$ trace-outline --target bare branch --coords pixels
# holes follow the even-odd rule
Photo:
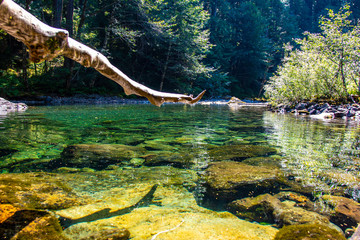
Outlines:
[[[128,77],[122,72],[111,64],[105,56],[81,43],[71,38],[66,30],[51,27],[43,23],[11,0],[0,0],[0,27],[8,33],[26,45],[29,50],[30,60],[36,63],[46,60],[50,60],[61,55],[74,60],[86,67],[91,67],[95,69],[105,76],[121,85],[127,95],[134,94],[145,97],[154,105],[159,106],[165,102],[181,102],[191,104],[198,102],[204,94],[205,90],[196,97],[180,94],[166,93],[153,90],[141,84],[134,81]]]

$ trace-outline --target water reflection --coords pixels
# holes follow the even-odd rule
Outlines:
[[[283,169],[295,175],[298,180],[305,186],[313,187],[315,191],[319,194],[335,192],[340,188],[346,188],[347,193],[355,199],[359,199],[359,169],[360,165],[359,156],[359,144],[360,132],[355,124],[346,124],[346,122],[327,122],[311,120],[307,118],[299,117],[294,117],[290,115],[279,115],[265,111],[263,119],[265,127],[271,131],[268,137],[269,142],[279,147],[280,150],[284,157],[282,164]]]

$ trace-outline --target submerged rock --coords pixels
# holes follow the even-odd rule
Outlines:
[[[173,240],[194,239],[199,239],[254,240],[272,240],[278,230],[270,226],[264,226],[254,223],[250,223],[240,219],[228,212],[216,212],[198,206],[193,195],[182,186],[167,185],[163,185],[158,187],[153,195],[152,203],[147,206],[137,208],[129,213],[107,218],[99,219],[95,221],[75,224],[64,230],[66,236],[72,239],[81,239],[90,233],[110,228],[129,229],[131,240],[156,239],[169,239]],[[62,216],[73,216],[80,217],[93,209],[86,206],[80,206],[73,209],[59,211],[58,214]],[[102,201],[103,207],[109,206],[110,195]],[[127,189],[136,195],[138,191],[133,191],[129,188]],[[126,197],[130,200],[133,196],[129,195]]]
[[[61,155],[62,158],[53,162],[52,165],[57,167],[62,166],[72,167],[79,168],[87,167],[95,169],[105,169],[108,165],[115,164],[120,164],[124,162],[128,163],[131,159],[140,157],[146,153],[145,149],[140,147],[130,146],[118,144],[79,144],[75,145],[70,145],[64,149]]]
[[[276,149],[270,147],[258,145],[247,145],[243,144],[245,145],[229,145],[216,147],[208,151],[210,157],[215,160],[219,161],[224,160],[228,160],[241,161],[247,158],[270,155],[276,153]]]
[[[342,234],[335,230],[324,225],[316,224],[305,224],[301,225],[296,225],[286,226],[280,229],[278,233],[276,235],[274,239],[275,240],[344,240],[346,239]]]
[[[158,166],[167,165],[182,168],[190,168],[194,163],[194,157],[189,154],[183,154],[175,152],[163,151],[161,152],[153,152],[150,154],[143,156],[145,159],[144,165],[149,166]]]
[[[55,175],[42,173],[28,173],[24,174],[0,174],[0,203],[9,203],[19,208],[34,209],[62,209],[87,203],[87,199],[83,197],[81,198],[76,194],[72,190],[62,179],[56,177]]]
[[[253,166],[242,163],[230,161],[214,162],[206,169],[204,178],[210,195],[216,199],[220,199],[231,200],[242,197],[252,196],[267,192],[276,191],[279,187],[278,177],[280,173],[280,169],[269,167]]]
[[[279,226],[289,225],[304,224],[324,224],[333,227],[335,226],[331,225],[328,218],[312,211],[308,211],[300,207],[296,207],[294,202],[286,201],[282,202],[275,197],[269,194],[264,194],[258,196],[254,198],[246,198],[238,200],[231,202],[228,206],[231,212],[240,217],[248,219],[252,221],[275,223]]]
[[[258,196],[254,198],[246,198],[234,201],[228,204],[228,209],[232,212],[237,216],[243,219],[246,219],[252,221],[271,223],[275,223],[276,220],[274,214],[275,209],[280,209],[281,201],[269,194],[264,194]]]
[[[112,229],[101,229],[93,233],[88,236],[82,238],[79,240],[125,240],[129,239],[130,235],[130,233],[127,229],[123,228],[124,229],[115,228]]]
[[[342,229],[344,230],[348,228],[355,227],[360,223],[360,204],[357,202],[351,199],[339,196],[324,195],[322,198],[325,202],[326,203],[333,208],[332,213],[330,217],[330,220]]]
[[[46,240],[50,239],[59,240],[69,240],[63,234],[62,229],[56,217],[52,214],[46,211],[30,210],[25,210],[13,207],[12,205],[6,204],[0,204],[0,237],[3,239],[22,240],[29,239]]]

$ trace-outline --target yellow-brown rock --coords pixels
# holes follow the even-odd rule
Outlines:
[[[39,173],[28,173],[24,174],[0,174],[0,203],[9,203],[16,207],[27,209],[62,209],[83,204],[87,202],[87,198],[81,198],[76,194],[72,190],[59,176],[53,174]]]

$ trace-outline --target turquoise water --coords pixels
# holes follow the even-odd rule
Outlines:
[[[24,113],[9,114],[0,118],[0,173],[0,190],[9,193],[0,196],[0,200],[32,209],[53,209],[60,216],[69,222],[62,223],[65,234],[71,239],[78,239],[87,234],[114,224],[129,229],[132,239],[147,239],[167,229],[183,229],[167,233],[165,239],[183,239],[190,234],[198,234],[192,239],[209,239],[208,234],[222,235],[211,239],[272,239],[277,230],[270,222],[255,224],[241,220],[227,212],[223,214],[224,205],[208,193],[208,181],[205,177],[212,162],[233,161],[244,163],[250,169],[273,169],[281,174],[276,176],[282,181],[276,190],[273,185],[267,189],[263,187],[256,194],[292,191],[305,195],[315,202],[327,194],[339,195],[359,201],[360,158],[359,127],[355,121],[349,122],[344,120],[330,121],[313,120],[307,117],[288,115],[279,115],[260,108],[243,108],[233,109],[225,105],[194,105],[167,104],[160,108],[147,104],[133,105],[98,105],[31,107]],[[241,197],[254,196],[251,189]],[[251,186],[254,177],[250,175],[248,181]],[[137,202],[142,198],[151,200]],[[225,204],[237,197],[230,200],[225,198]],[[198,228],[211,230],[198,231]],[[149,232],[149,225],[154,230]]]

